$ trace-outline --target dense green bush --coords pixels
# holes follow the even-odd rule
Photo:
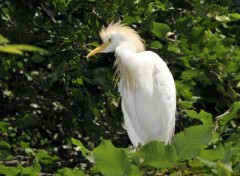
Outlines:
[[[240,99],[239,95],[240,85],[240,29],[240,2],[236,0],[216,0],[207,2],[198,0],[173,1],[169,0],[150,0],[128,1],[123,0],[109,1],[87,0],[89,1],[66,0],[38,1],[6,0],[0,3],[0,139],[0,175],[37,175],[47,173],[59,175],[198,175],[235,175],[240,173],[240,136],[239,119]],[[177,90],[177,111],[176,134],[171,144],[166,146],[159,142],[154,141],[137,149],[132,148],[126,132],[122,127],[123,122],[119,95],[112,79],[114,71],[113,67],[114,59],[114,54],[104,54],[88,59],[84,56],[100,42],[99,32],[102,26],[118,19],[137,30],[144,40],[147,49],[156,52],[165,60],[174,76]]]

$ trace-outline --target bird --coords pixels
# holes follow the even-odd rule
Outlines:
[[[116,59],[114,65],[116,67],[115,78],[121,98],[121,106],[123,114],[125,126],[127,133],[132,144],[136,147],[140,145],[144,145],[151,141],[160,141],[167,145],[170,143],[174,134],[175,126],[176,102],[176,91],[174,79],[167,65],[157,53],[145,50],[143,40],[139,35],[136,30],[119,21],[117,22],[112,22],[106,27],[102,27],[99,33],[103,43],[90,52],[86,57],[88,58],[98,53],[115,53]]]

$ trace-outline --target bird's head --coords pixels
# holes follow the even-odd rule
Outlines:
[[[120,23],[120,22],[115,23],[111,22],[107,28],[102,28],[102,30],[100,32],[100,36],[103,42],[103,44],[99,46],[90,52],[87,56],[88,57],[89,57],[98,53],[103,53],[114,52],[118,46],[123,45],[124,45],[129,49],[135,52],[140,52],[145,50],[142,40],[135,30]]]

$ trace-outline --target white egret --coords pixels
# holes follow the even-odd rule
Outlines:
[[[159,140],[165,142],[166,144],[170,142],[173,135],[174,135],[176,103],[176,94],[174,81],[173,77],[166,64],[156,53],[150,51],[146,51],[142,40],[135,30],[119,22],[115,23],[111,22],[107,28],[103,28],[100,32],[100,34],[103,44],[96,48],[87,55],[87,58],[97,53],[102,53],[115,52],[116,59],[115,64],[119,90],[122,98],[121,103],[126,128],[129,137],[133,145],[137,147],[140,142],[143,145],[148,142],[154,140]]]

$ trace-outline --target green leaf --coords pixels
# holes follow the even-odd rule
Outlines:
[[[23,55],[23,52],[17,48],[13,46],[9,45],[3,45],[5,46],[0,46],[0,52],[3,52],[13,54]]]
[[[154,49],[161,49],[163,45],[158,41],[153,41],[151,44],[151,48]]]
[[[208,113],[203,110],[201,110],[199,114],[195,111],[193,110],[186,110],[188,109],[184,110],[184,111],[189,117],[197,119],[201,121],[204,125],[208,125],[213,124],[212,115],[213,114]]]
[[[7,167],[3,165],[0,164],[0,173],[3,174],[5,175],[3,176],[15,176],[19,175],[19,171],[20,172],[18,168],[14,167]]]
[[[207,145],[210,141],[212,137],[212,126],[193,126],[186,129],[182,132],[177,134],[173,139],[173,147],[174,145],[178,155],[178,160],[181,161],[190,159],[196,157],[199,153],[201,149]]]
[[[202,121],[203,125],[212,125],[213,123],[212,114],[209,113],[203,110],[201,110],[198,116],[200,117],[198,118]]]
[[[4,122],[0,122],[0,129],[1,133],[5,133],[8,132],[8,128],[12,126],[8,123]]]
[[[234,14],[230,14],[230,17],[231,21],[236,21],[240,19],[240,14],[238,13],[232,13]]]
[[[124,4],[124,0],[115,0],[117,1],[113,1],[117,4],[118,8],[122,6]]]
[[[155,36],[161,39],[165,37],[167,33],[171,31],[170,27],[167,25],[168,24],[154,22],[153,25],[153,27],[151,31]]]
[[[122,21],[124,23],[129,25],[133,23],[137,22],[137,21],[136,17],[126,16],[125,16]]]
[[[217,165],[218,176],[231,176],[232,174],[232,169],[230,165],[228,164],[222,163],[220,160],[219,162],[218,160]]]
[[[9,40],[0,34],[0,44],[5,44],[9,43]]]
[[[190,38],[190,42],[198,44],[200,44],[200,42],[204,39],[205,29],[204,27],[193,27],[191,31],[191,33],[189,37]]]
[[[23,51],[38,52],[46,54],[48,53],[47,51],[38,47],[32,46],[33,45],[17,44],[10,44],[12,45],[8,45],[0,46],[0,52],[3,52],[13,54],[23,55]]]
[[[58,170],[57,169],[57,173],[56,176],[84,176],[84,175],[83,171],[82,171],[77,168],[72,169],[68,168],[62,168]]]
[[[45,58],[42,56],[38,54],[34,54],[31,59],[32,59],[33,62],[38,63],[42,62]]]
[[[170,42],[172,43],[169,43],[168,47],[168,51],[178,54],[182,52],[181,51],[178,45],[178,43],[174,42],[175,43]]]
[[[208,19],[207,12],[206,11],[201,4],[195,4],[194,7],[195,10],[197,15],[204,19]]]
[[[78,149],[76,149],[82,152],[84,156],[87,156],[87,154],[91,154],[91,151],[90,151],[86,148],[85,147],[80,140],[72,138],[71,137],[72,144],[78,146]]]
[[[4,140],[0,140],[0,150],[10,150],[11,149],[11,145],[5,141]]]
[[[190,69],[183,71],[181,77],[181,78],[186,79],[191,79],[195,78],[198,74],[198,71],[194,69]]]
[[[158,141],[153,141],[149,143],[148,143],[145,145],[138,151],[132,155],[133,160],[140,165],[148,165],[157,168],[163,168],[172,167],[175,162],[177,159],[177,154],[175,149],[174,146],[168,145],[166,145]]]
[[[200,158],[211,161],[216,160],[220,160],[224,158],[225,152],[223,147],[221,146],[223,145],[219,145],[217,148],[211,149],[202,149],[199,155]]]
[[[134,165],[131,165],[131,172],[130,176],[137,176],[142,175],[142,174],[138,166]]]
[[[93,151],[94,158],[95,162],[95,168],[104,175],[109,176],[115,176],[130,175],[131,171],[131,167],[129,159],[127,153],[124,149],[116,148],[108,141],[104,140],[102,140],[100,145],[96,148]]]
[[[5,160],[7,160],[13,158],[13,156],[8,153],[9,152],[5,150],[1,150],[0,148],[0,159]],[[1,164],[1,163],[0,162],[0,164]]]
[[[73,79],[73,83],[77,84],[78,85],[83,85],[83,79],[82,78],[78,78],[74,80]]]
[[[236,72],[239,68],[239,63],[235,61],[229,61],[225,67],[224,70],[228,73]]]
[[[225,114],[221,116],[220,117],[219,123],[222,125],[226,125],[229,121],[236,117],[237,114],[240,108],[240,101],[238,102],[233,103],[232,107],[231,107],[230,111]]]
[[[230,20],[229,16],[225,15],[220,15],[222,16],[217,15],[215,18],[216,20],[222,22],[226,22],[230,21]]]
[[[24,51],[37,52],[46,54],[49,53],[45,50],[41,48],[35,46],[24,44],[12,44],[11,46],[16,48],[17,49]]]
[[[46,164],[52,164],[53,162],[54,161],[59,159],[60,158],[56,156],[52,156],[48,154],[45,150],[40,150],[36,153],[35,157],[36,155],[36,157],[41,163]]]

